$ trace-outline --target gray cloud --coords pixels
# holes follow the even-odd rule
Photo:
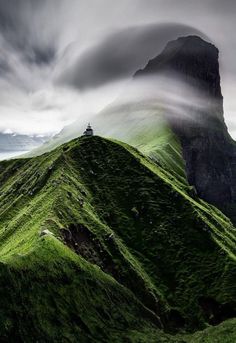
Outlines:
[[[50,12],[47,6],[55,1],[42,0],[38,1],[34,0],[14,0],[8,1],[0,0],[0,32],[2,39],[6,41],[9,47],[22,57],[26,63],[40,64],[47,64],[52,62],[56,55],[56,34],[49,29],[48,32],[48,36],[43,35],[43,23],[47,22],[48,18],[46,18]],[[46,7],[49,11],[47,15],[45,11]]]
[[[117,79],[126,78],[131,76],[151,58],[159,54],[168,41],[183,35],[196,34],[204,38],[207,38],[202,32],[190,26],[173,23],[167,24],[160,24],[142,25],[134,27],[130,27],[111,34],[100,42],[89,48],[75,61],[73,65],[66,69],[59,78],[59,82],[64,82],[80,89],[93,88],[109,82],[112,82]]]

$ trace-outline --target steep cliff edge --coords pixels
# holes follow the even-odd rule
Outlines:
[[[230,136],[224,121],[223,108],[223,97],[221,91],[219,67],[218,57],[219,53],[218,49],[213,45],[196,36],[183,37],[169,43],[161,54],[149,62],[145,68],[136,73],[135,78],[151,75],[166,75],[177,78],[187,86],[187,88],[192,90],[193,96],[192,104],[186,104],[184,111],[189,115],[174,117],[167,111],[166,116],[173,130],[180,140],[184,157],[186,164],[186,171],[189,183],[195,187],[199,196],[203,199],[221,208],[235,223],[236,217],[235,213],[236,193],[236,145]]]

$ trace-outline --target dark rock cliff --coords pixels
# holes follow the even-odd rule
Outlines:
[[[173,130],[179,138],[182,146],[183,154],[186,164],[186,170],[189,183],[195,187],[199,196],[210,203],[214,204],[228,214],[235,223],[236,221],[236,173],[236,145],[230,136],[224,121],[223,110],[223,99],[221,91],[219,67],[218,57],[219,53],[217,48],[213,45],[196,36],[183,37],[169,43],[161,54],[149,62],[145,68],[137,72],[135,77],[157,74],[175,75],[192,88],[197,95],[196,99],[201,98],[203,101],[199,107],[197,103],[187,106],[188,119],[179,117],[176,119],[166,113],[168,119]]]

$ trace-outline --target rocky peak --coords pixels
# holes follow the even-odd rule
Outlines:
[[[149,61],[145,68],[137,72],[136,75],[139,76],[156,73],[165,72],[176,72],[181,74],[195,85],[198,85],[201,89],[209,94],[209,95],[217,97],[222,97],[220,84],[219,65],[218,60],[219,52],[217,48],[212,44],[205,41],[197,36],[188,36],[186,37],[181,37],[168,43],[162,53],[153,59]]]
[[[193,103],[187,108],[188,120],[178,117],[174,119],[166,113],[166,117],[169,122],[171,127],[179,138],[182,146],[183,155],[186,165],[186,171],[189,183],[195,187],[199,196],[205,200],[219,207],[235,221],[236,217],[235,213],[236,193],[236,145],[228,133],[224,120],[223,107],[223,99],[221,91],[219,67],[219,63],[218,59],[219,53],[218,49],[213,45],[196,36],[188,36],[169,42],[161,54],[148,62],[145,68],[137,72],[135,77],[139,77],[151,75],[165,75],[177,77],[193,88],[196,93],[204,100],[204,106]],[[231,212],[227,211],[230,206]]]

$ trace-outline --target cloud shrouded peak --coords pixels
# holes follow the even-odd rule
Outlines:
[[[115,80],[130,77],[151,58],[159,54],[167,42],[172,39],[176,38],[180,35],[197,34],[204,38],[205,36],[202,32],[190,26],[173,23],[165,24],[154,24],[129,27],[109,35],[99,42],[90,47],[79,56],[74,63],[65,70],[59,78],[60,82],[69,84],[79,89],[94,88],[106,83],[112,82]]]
[[[230,35],[235,26],[234,14],[235,2],[228,0],[224,2],[208,0],[192,1],[179,0],[176,7],[171,0],[150,0],[148,4],[140,0],[122,0],[115,4],[109,0],[9,0],[0,0],[0,99],[1,131],[10,130],[14,132],[35,134],[54,133],[75,120],[86,122],[87,116],[98,111],[118,96],[122,89],[122,84],[139,69],[145,66],[148,61],[160,53],[168,41],[187,35],[194,34],[212,41],[220,49],[220,58],[223,92],[225,98],[226,118],[233,130],[235,123],[236,104],[233,97],[236,81],[235,55],[236,51],[236,39]]]

